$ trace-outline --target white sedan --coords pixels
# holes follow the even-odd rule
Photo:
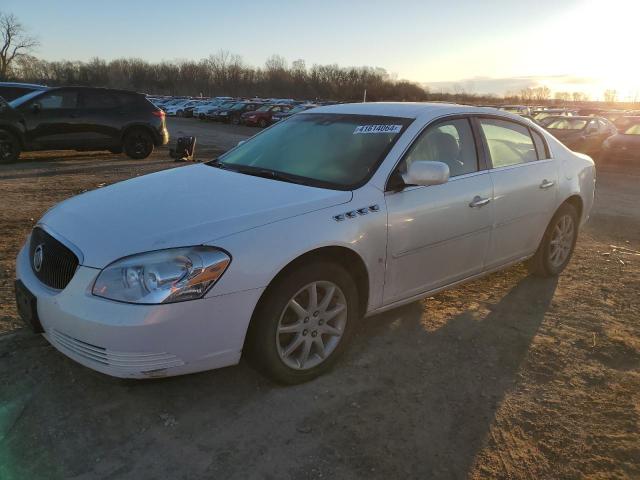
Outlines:
[[[233,365],[245,354],[258,368],[277,381],[293,384],[314,378],[335,363],[362,318],[402,305],[524,260],[536,275],[557,276],[570,260],[580,226],[587,220],[594,200],[595,167],[590,157],[572,152],[532,122],[494,109],[441,104],[369,103],[326,106],[302,112],[267,129],[210,163],[168,170],[130,180],[74,197],[49,210],[35,227],[17,259],[16,295],[21,315],[57,349],[83,365],[113,376],[141,378],[176,375]]]

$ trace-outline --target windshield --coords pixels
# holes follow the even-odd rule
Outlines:
[[[624,134],[631,135],[640,135],[640,124],[635,124],[628,128],[624,133]]]
[[[237,110],[241,109],[246,105],[243,103],[236,103],[231,105],[230,110]]]
[[[258,112],[264,112],[268,111],[271,107],[271,105],[265,105],[255,110]]]
[[[33,98],[39,95],[39,94],[43,93],[43,90],[36,90],[15,99],[7,103],[13,108],[16,108]]]
[[[550,129],[567,130],[581,130],[587,125],[587,120],[583,119],[578,119],[565,118],[561,119],[558,119],[551,122],[546,127]]]
[[[362,115],[328,114],[300,114],[272,127],[222,156],[214,165],[241,171],[245,167],[254,170],[277,172],[297,178],[303,183],[315,186],[346,190],[359,187],[373,174],[388,152],[412,120],[404,118]]]

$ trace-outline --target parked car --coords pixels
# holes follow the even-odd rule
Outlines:
[[[322,107],[296,115],[255,136],[211,162],[159,172],[101,188],[67,200],[49,210],[36,225],[16,259],[16,295],[20,314],[59,351],[91,369],[119,377],[144,378],[177,375],[236,364],[243,355],[267,375],[285,384],[311,380],[331,367],[348,345],[359,319],[400,306],[529,258],[528,266],[537,275],[554,276],[562,272],[571,258],[579,229],[589,217],[594,198],[595,168],[591,158],[571,152],[547,132],[511,114],[472,107],[442,104],[362,103]]]
[[[499,109],[508,112],[520,115],[530,115],[531,111],[530,107],[521,105],[506,105],[499,107]]]
[[[181,117],[185,116],[185,112],[187,108],[197,105],[197,101],[191,100],[183,100],[185,101],[178,102],[170,105],[166,107],[165,111],[167,116],[176,116]]]
[[[638,119],[636,122],[629,124],[625,130],[610,137],[604,141],[602,148],[601,162],[626,160],[627,161],[637,161],[640,157],[640,117],[633,117]]]
[[[244,112],[241,116],[241,123],[250,126],[257,126],[264,128],[271,124],[273,115],[290,110],[292,108],[288,105],[282,104],[268,105],[262,105],[253,111]]]
[[[203,120],[206,118],[206,112],[221,104],[223,102],[220,100],[216,100],[214,99],[209,101],[203,102],[194,107],[192,113],[193,117]]]
[[[231,101],[226,101],[222,103],[207,110],[205,115],[207,120],[216,120],[217,113],[221,110],[226,110],[239,102],[236,100],[229,100]]]
[[[168,134],[165,124],[165,114],[146,99],[144,95],[121,90],[81,87],[63,87],[34,91],[9,102],[0,112],[0,162],[16,162],[21,151],[61,149],[84,150],[110,150],[118,153],[123,151],[130,157],[136,159],[146,158],[153,152],[154,146],[167,144]]]
[[[571,117],[560,117],[547,124],[545,128],[571,150],[591,155],[599,155],[604,141],[611,136],[617,133],[615,126],[607,120],[599,117],[579,116]]]
[[[48,88],[42,85],[22,83],[10,82],[0,82],[0,97],[4,98],[7,102],[11,101],[28,93],[35,91],[45,90]]]
[[[618,132],[624,132],[631,126],[640,123],[640,116],[633,116],[623,116],[616,118],[616,120],[612,122],[615,126]]]
[[[215,120],[233,124],[236,125],[240,124],[242,115],[247,112],[251,112],[261,107],[264,104],[255,102],[238,102],[228,108],[222,108],[217,111],[214,116]]]
[[[272,115],[271,119],[272,123],[275,123],[289,117],[295,114],[319,106],[314,104],[302,104],[294,107],[288,110],[279,112]]]
[[[537,122],[540,122],[548,117],[553,116],[572,116],[577,115],[575,111],[564,109],[545,109],[547,110],[538,111],[534,112],[532,116],[534,117]]]

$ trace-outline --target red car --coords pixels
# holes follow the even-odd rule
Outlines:
[[[290,105],[264,105],[256,110],[242,114],[241,121],[246,125],[253,126],[257,126],[264,128],[272,123],[272,115],[276,113],[285,112],[292,108]]]

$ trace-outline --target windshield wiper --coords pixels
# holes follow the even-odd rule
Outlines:
[[[234,165],[233,168],[227,165],[226,167],[238,172],[244,174],[281,181],[298,184],[309,185],[309,181],[301,177],[269,169],[254,167]]]
[[[224,163],[218,158],[206,164],[213,167],[248,175],[275,180],[309,186],[313,186],[313,182],[309,179],[300,176],[269,169],[243,165],[237,165]]]

